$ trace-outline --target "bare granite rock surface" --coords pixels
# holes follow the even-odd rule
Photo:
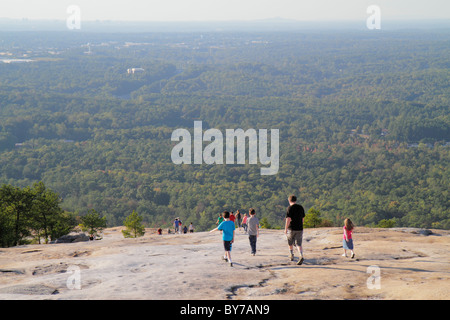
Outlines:
[[[342,228],[305,229],[303,238],[304,264],[297,266],[298,254],[293,261],[289,260],[287,242],[282,230],[261,230],[257,243],[257,255],[251,256],[248,237],[242,229],[237,231],[232,251],[233,267],[222,260],[223,247],[220,233],[197,232],[192,234],[169,234],[157,235],[154,229],[147,229],[145,236],[135,239],[123,239],[120,226],[104,230],[103,240],[72,243],[29,245],[10,248],[0,248],[0,299],[59,299],[64,300],[85,299],[218,300],[232,299],[237,300],[347,299],[431,299],[450,300],[450,231],[406,228],[384,229],[356,228],[353,235],[356,255],[354,259],[342,257]]]

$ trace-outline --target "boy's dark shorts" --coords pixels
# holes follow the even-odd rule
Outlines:
[[[232,245],[231,241],[225,241],[224,239],[223,244],[224,242],[224,247],[225,251],[231,251]]]

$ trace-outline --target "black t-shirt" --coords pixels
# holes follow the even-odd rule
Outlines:
[[[305,216],[304,208],[300,205],[296,204],[293,204],[287,208],[286,217],[286,218],[290,217],[291,219],[290,225],[287,228],[294,231],[303,230],[303,219]]]

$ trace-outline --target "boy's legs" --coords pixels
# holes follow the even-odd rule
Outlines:
[[[255,235],[249,235],[249,240],[251,248],[251,252],[252,254],[256,254],[256,246],[257,236]]]
[[[224,257],[230,264],[230,266],[232,266],[231,253],[231,241],[225,241],[224,239],[224,245],[225,253]]]
[[[226,253],[225,253],[227,257],[228,262],[231,263],[232,263],[231,256],[231,251],[226,251]]]

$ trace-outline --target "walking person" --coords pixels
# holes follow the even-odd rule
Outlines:
[[[238,229],[240,230],[241,224],[241,215],[239,210],[237,210],[236,215],[235,214]]]
[[[248,228],[249,240],[251,248],[251,253],[254,257],[256,253],[256,247],[257,239],[259,236],[259,219],[254,215],[256,214],[255,209],[251,208],[249,211],[250,217],[247,221]]]
[[[225,252],[223,258],[228,261],[231,267],[233,266],[231,256],[231,251],[235,236],[235,226],[234,222],[229,219],[230,217],[230,213],[226,210],[223,214],[224,221],[216,228],[210,231],[211,232],[217,231],[218,230],[223,231],[222,234],[222,238]]]
[[[234,212],[230,212],[230,216],[229,220],[233,222],[234,224],[236,219],[236,218],[234,214],[232,213]]]
[[[343,246],[344,252],[342,256],[347,257],[347,250],[351,250],[351,258],[353,259],[355,256],[353,249],[353,243],[352,234],[354,227],[354,225],[351,220],[347,218],[347,219],[344,220],[343,235]]]
[[[177,219],[179,220],[179,234],[182,234],[183,230],[182,224],[182,220],[181,219]]]
[[[174,224],[175,234],[176,234],[178,233],[180,224],[179,223],[179,218],[176,218],[174,221],[173,226]]]
[[[220,225],[224,220],[223,213],[220,213],[218,218],[216,222],[216,225]],[[222,234],[222,231],[221,232]]]
[[[302,245],[303,229],[303,225],[305,214],[304,208],[300,205],[296,203],[297,199],[295,195],[291,195],[288,199],[290,205],[287,209],[286,214],[285,232],[287,239],[290,252],[290,260],[293,261],[294,259],[294,255],[293,246],[295,245],[298,251],[299,255],[299,260],[296,265],[300,265],[304,262]]]
[[[220,225],[224,220],[223,215],[224,214],[220,213],[216,222],[216,225]]]
[[[246,213],[244,213],[243,221],[242,222],[242,226],[245,232],[246,234],[247,232],[247,222],[248,218]]]

